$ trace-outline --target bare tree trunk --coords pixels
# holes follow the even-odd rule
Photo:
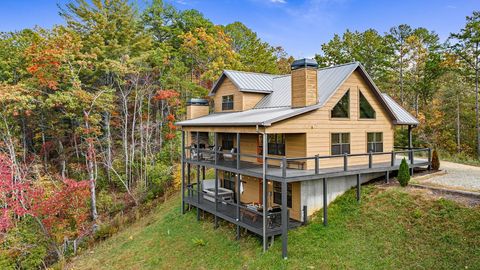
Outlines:
[[[110,113],[106,111],[104,121],[105,127],[107,148],[106,151],[106,161],[107,165],[106,168],[107,176],[109,183],[111,180],[111,176],[109,168],[112,167],[112,143],[110,125]]]
[[[89,137],[86,140],[88,145],[86,154],[87,160],[87,170],[89,175],[89,179],[91,196],[91,211],[93,223],[93,230],[96,231],[97,227],[96,223],[98,218],[98,214],[96,204],[96,182],[94,164],[95,155],[94,142],[93,138]],[[85,127],[87,132],[90,132],[89,119],[89,113],[84,110],[85,122]]]
[[[59,154],[61,166],[61,176],[62,180],[65,180],[66,178],[66,161],[64,149],[63,144],[61,140],[58,140],[59,146]]]

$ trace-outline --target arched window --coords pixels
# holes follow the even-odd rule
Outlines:
[[[349,90],[347,90],[347,92],[345,94],[334,107],[331,111],[331,117],[334,118],[349,118],[350,104],[350,99]]]

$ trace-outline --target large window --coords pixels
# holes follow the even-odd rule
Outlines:
[[[281,183],[279,182],[273,182],[273,202],[280,205],[282,204],[281,197],[282,192],[281,187]],[[287,185],[287,206],[288,208],[292,208],[292,185],[293,184],[289,183]]]
[[[331,154],[334,155],[346,154],[350,154],[350,134],[348,133],[332,133],[331,136]]]
[[[367,133],[367,152],[383,152],[383,133],[379,132],[374,132],[376,133]]]
[[[227,133],[223,133],[225,134],[222,134],[222,148],[225,150],[231,150],[234,146],[234,134]]]
[[[229,189],[230,190],[235,191],[235,174],[231,172],[224,171],[223,176],[223,182],[222,184],[223,188]]]
[[[233,110],[234,106],[234,105],[233,101],[234,97],[233,95],[229,95],[227,96],[223,96],[222,99],[222,110]]]
[[[276,155],[280,155],[284,156],[285,154],[285,134],[268,134],[268,154]]]
[[[334,118],[349,118],[350,102],[350,90],[348,90],[345,94],[340,100],[334,107],[331,112],[331,117]]]
[[[359,94],[360,98],[359,97],[360,109],[360,119],[375,119],[376,116],[376,112],[364,96],[360,90]]]

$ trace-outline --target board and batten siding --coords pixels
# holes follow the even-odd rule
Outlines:
[[[221,83],[216,92],[213,98],[214,102],[214,112],[222,112],[222,97],[224,96],[233,95],[233,104],[234,102],[233,110],[229,110],[226,112],[243,111],[254,108],[253,107],[266,95],[261,93],[241,92],[229,78],[225,78]]]
[[[304,132],[306,135],[306,156],[314,156],[318,154],[322,156],[331,155],[331,133],[350,133],[350,145],[352,154],[367,152],[367,132],[383,132],[383,147],[384,152],[392,151],[394,140],[394,126],[386,110],[377,99],[374,95],[373,90],[368,85],[359,73],[356,70],[339,88],[323,107],[315,111],[298,116],[275,124],[267,128],[267,133],[295,133]],[[329,117],[332,109],[348,90],[350,90],[350,117],[347,119],[337,119]],[[375,119],[360,119],[359,112],[359,91],[361,91],[377,114]],[[341,158],[321,160],[320,168],[338,166],[342,166],[343,162]],[[368,164],[368,157],[355,157],[349,159],[349,165],[353,165]],[[380,156],[375,156],[373,162],[385,162],[390,160],[390,155],[384,155]],[[314,161],[308,161],[307,169],[314,169]]]

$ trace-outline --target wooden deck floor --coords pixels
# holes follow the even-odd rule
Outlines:
[[[215,203],[210,201],[203,198],[203,193],[200,197],[199,202],[196,193],[185,196],[185,203],[189,204],[200,209],[210,213],[229,222],[240,226],[260,236],[264,235],[262,227],[263,223],[263,220],[261,215],[254,217],[254,215],[241,215],[237,219],[237,212],[236,205],[218,202],[217,212],[215,209]],[[281,234],[281,230],[280,226],[276,226],[271,228],[267,228],[267,236],[273,236]],[[291,219],[290,220],[289,225],[289,229],[295,228],[300,226],[301,222]]]
[[[286,178],[292,181],[300,181],[323,178],[327,178],[339,176],[351,175],[361,173],[367,173],[391,171],[397,170],[403,158],[404,157],[397,157],[392,167],[391,162],[381,162],[373,163],[371,168],[369,168],[368,163],[360,165],[349,165],[347,171],[345,171],[342,162],[342,166],[327,168],[320,168],[317,175],[313,169],[309,170],[286,168]],[[235,172],[255,177],[262,177],[263,169],[262,164],[248,161],[240,161],[240,169],[237,170],[237,164],[236,160],[218,160],[216,166],[214,161],[208,160],[199,160],[201,161],[187,159],[186,162],[193,164],[197,164],[209,167],[216,167],[222,170],[234,171]],[[267,178],[273,180],[282,180],[282,167],[269,165],[267,169]],[[420,158],[414,159],[414,164],[409,164],[410,167],[419,167],[429,165],[428,160]]]

